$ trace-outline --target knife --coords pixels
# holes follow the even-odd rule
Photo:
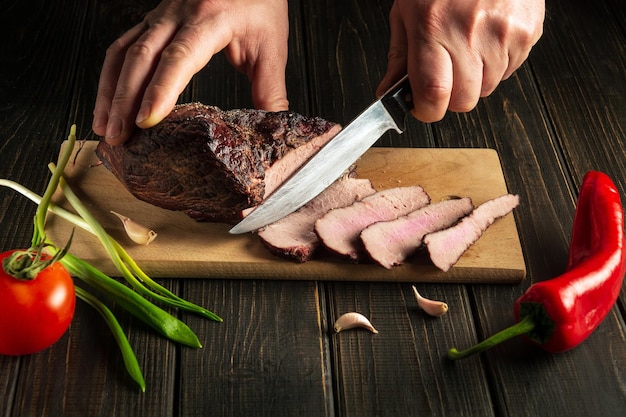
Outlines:
[[[230,234],[239,234],[257,230],[282,218],[300,208],[318,195],[336,180],[387,131],[393,129],[399,133],[404,132],[406,115],[412,108],[411,90],[408,77],[406,75],[382,96],[367,108],[324,146],[265,200],[255,208],[241,221],[230,230]]]

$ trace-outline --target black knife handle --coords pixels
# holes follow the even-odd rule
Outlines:
[[[399,129],[403,131],[405,130],[405,123],[406,115],[410,112],[413,107],[411,87],[409,81],[408,75],[406,75],[393,86],[382,96],[381,101],[394,120]]]

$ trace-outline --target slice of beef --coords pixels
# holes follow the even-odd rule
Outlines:
[[[346,256],[354,260],[358,260],[363,251],[359,236],[363,229],[376,222],[395,219],[429,204],[430,198],[420,185],[382,190],[347,207],[331,210],[315,223],[315,231],[324,245],[333,251],[341,255]]]
[[[320,243],[314,229],[315,221],[332,209],[349,205],[360,199],[376,192],[369,179],[359,179],[346,176],[333,183],[317,197],[295,212],[257,232],[263,243],[273,254],[290,258],[302,262],[310,260],[313,256]]]
[[[447,272],[460,258],[471,245],[475,243],[495,220],[506,215],[519,205],[519,196],[515,195],[507,194],[484,203],[474,209],[470,215],[462,219],[458,224],[447,229],[426,235],[424,239],[424,243],[428,250],[430,258],[435,265],[440,269]]]
[[[196,103],[177,105],[165,120],[150,129],[137,130],[123,146],[111,146],[102,141],[95,151],[103,163],[134,196],[159,207],[180,211],[199,221],[237,222],[242,218],[241,209],[257,205],[313,154],[340,130],[340,126],[322,119],[303,116],[293,112],[270,112],[246,109],[223,111],[216,107]]]
[[[381,265],[388,269],[401,264],[421,246],[425,235],[449,227],[472,211],[473,207],[471,199],[466,197],[457,199],[451,199],[431,204],[391,221],[378,222],[369,226],[362,231],[360,237],[366,250],[370,257]]]

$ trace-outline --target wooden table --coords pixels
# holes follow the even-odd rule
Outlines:
[[[448,347],[469,345],[513,323],[512,305],[530,284],[560,274],[565,265],[577,191],[586,170],[602,170],[614,179],[624,198],[626,189],[626,13],[621,0],[594,2],[575,0],[566,2],[548,1],[545,34],[525,65],[468,114],[448,114],[443,121],[429,125],[411,121],[407,134],[385,136],[378,146],[494,148],[499,152],[508,188],[519,194],[523,203],[515,214],[528,272],[526,281],[518,285],[422,284],[420,290],[431,297],[448,301],[450,313],[434,320],[418,312],[408,283],[216,279],[164,279],[160,282],[177,293],[222,315],[225,323],[218,324],[187,314],[180,315],[197,333],[205,348],[195,350],[174,345],[158,336],[118,308],[113,307],[134,348],[149,386],[142,395],[126,374],[119,352],[102,319],[81,301],[69,332],[49,350],[26,357],[0,357],[0,399],[5,416],[206,416],[210,415],[255,416],[618,416],[626,411],[626,293],[593,335],[574,351],[550,355],[519,340],[508,342],[482,355],[454,364],[443,358]],[[0,177],[13,179],[40,193],[48,180],[46,164],[54,159],[71,123],[77,123],[81,138],[96,139],[90,129],[98,75],[106,47],[153,6],[154,1],[94,0],[66,2],[8,0],[1,3],[0,104]],[[388,39],[388,14],[391,1],[294,1],[290,1],[291,35],[287,81],[292,110],[347,123],[369,102],[385,68]],[[197,100],[224,108],[251,107],[249,84],[218,55],[190,84],[180,101]],[[29,245],[34,205],[9,189],[0,189],[0,249]],[[356,310],[376,319],[379,334],[375,337],[362,330],[334,336],[331,326],[340,313]]]

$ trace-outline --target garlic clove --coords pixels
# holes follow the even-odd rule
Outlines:
[[[346,330],[360,327],[368,330],[375,334],[378,332],[367,318],[361,314],[356,312],[348,312],[339,317],[336,321],[334,325],[334,329],[336,333]]]
[[[431,300],[424,297],[419,293],[415,286],[412,286],[415,297],[417,301],[418,306],[429,315],[437,317],[441,316],[447,313],[448,309],[448,305],[444,302],[440,301]]]
[[[121,221],[129,238],[134,242],[141,245],[147,245],[155,239],[157,235],[155,231],[137,223],[128,217],[120,214],[112,210],[111,213],[118,217]]]

